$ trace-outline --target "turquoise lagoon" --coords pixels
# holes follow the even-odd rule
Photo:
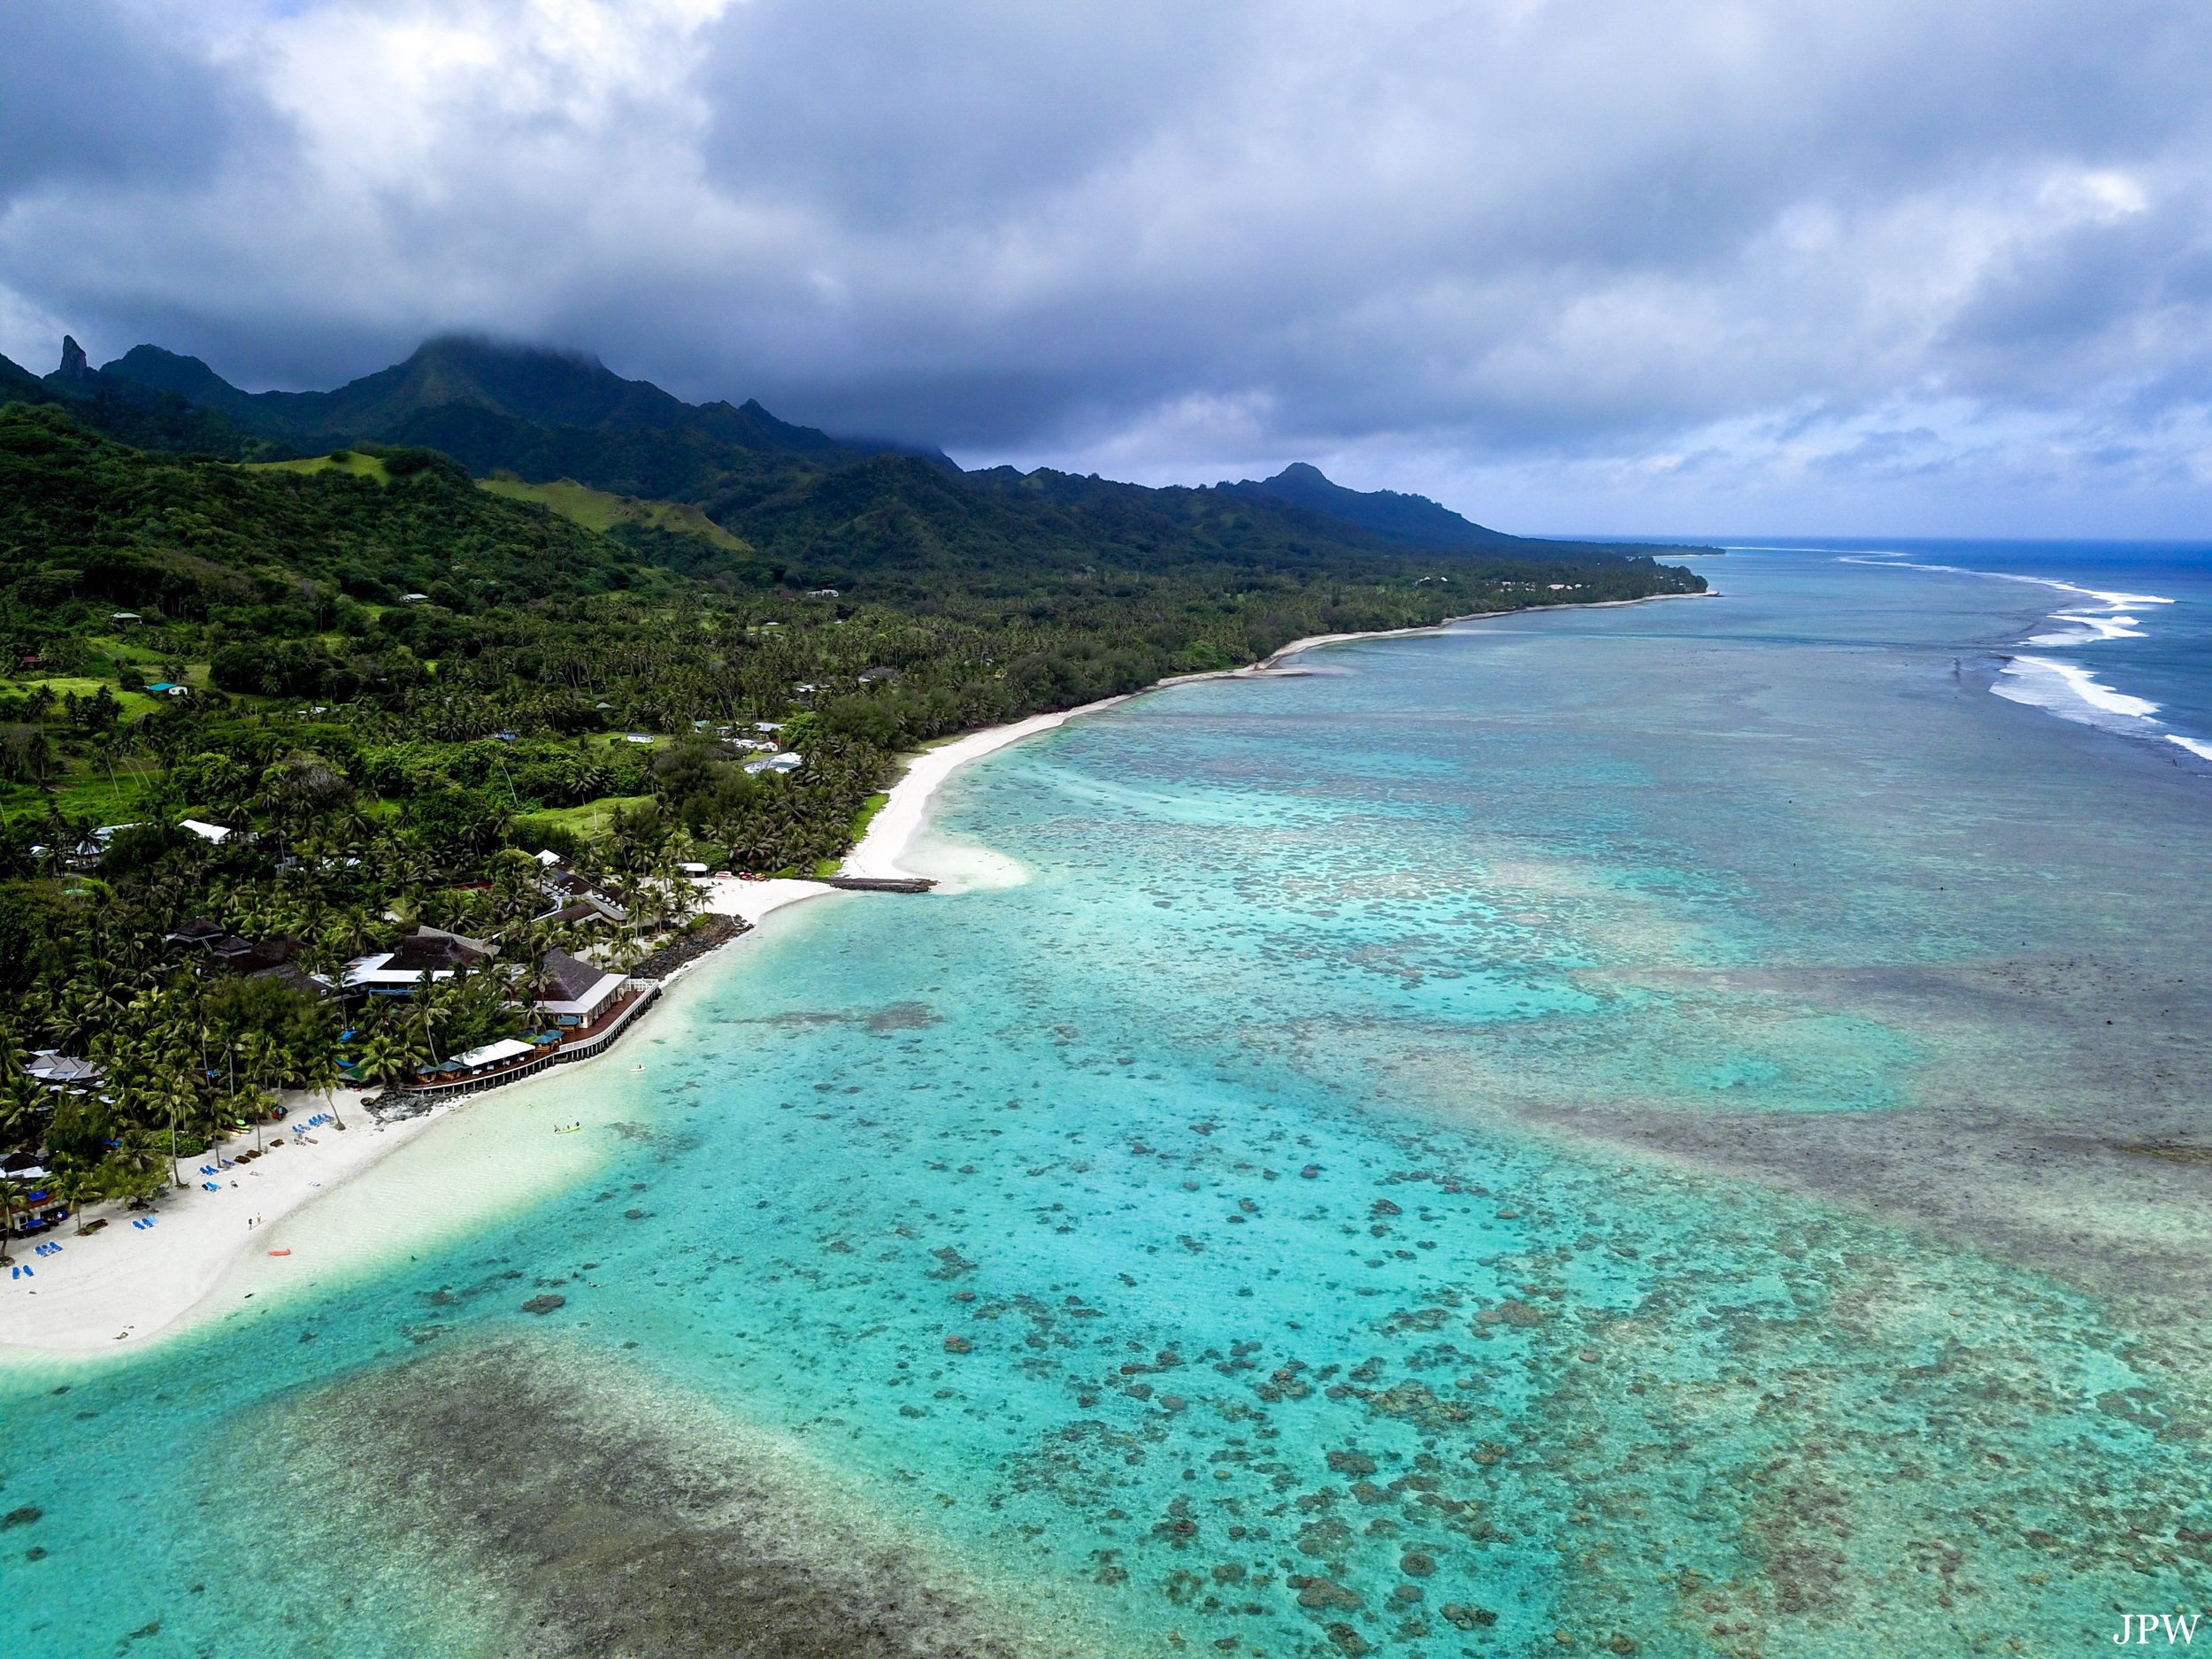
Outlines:
[[[1736,554],[1708,568],[1724,598],[1506,619],[1315,652],[1296,677],[1207,681],[1133,702],[990,758],[948,787],[935,856],[988,847],[1026,879],[922,900],[844,897],[801,907],[684,982],[628,1048],[550,1097],[531,1134],[581,1113],[598,1158],[585,1181],[311,1293],[267,1296],[139,1355],[0,1370],[0,1644],[22,1655],[1041,1653],[1286,1655],[2054,1654],[2101,1647],[2126,1613],[2198,1611],[2212,1598],[2212,1376],[2198,1311],[2212,1247],[2204,1114],[2211,776],[2180,746],[1994,695],[2012,645],[2049,627],[2050,592],[1961,569],[1882,568],[1806,549]],[[2205,626],[2202,565],[2161,570],[2169,630]]]

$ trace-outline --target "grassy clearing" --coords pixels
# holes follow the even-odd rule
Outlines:
[[[522,826],[542,825],[560,828],[579,835],[592,836],[607,829],[618,812],[649,803],[656,798],[650,795],[606,796],[574,807],[533,811],[520,820]]]
[[[308,474],[335,471],[352,476],[368,478],[380,484],[389,484],[390,475],[384,461],[379,457],[348,450],[320,457],[276,462],[247,464],[246,470],[262,472],[284,472]]]
[[[157,774],[149,763],[119,765],[112,779],[104,766],[96,772],[74,770],[54,778],[52,795],[29,784],[0,785],[0,818],[11,823],[35,824],[48,818],[50,803],[66,815],[104,824],[136,821],[144,816],[147,792]]]
[[[590,529],[603,533],[623,524],[701,537],[726,551],[750,552],[749,545],[718,525],[693,505],[631,498],[596,489],[566,480],[547,484],[529,484],[510,477],[479,480],[480,488],[507,499],[536,503]]]
[[[0,695],[21,695],[38,687],[47,687],[57,700],[72,692],[81,700],[90,700],[104,684],[125,718],[131,718],[151,712],[165,705],[165,696],[121,689],[115,681],[86,676],[57,676],[29,680],[0,679]]]
[[[587,734],[583,746],[588,749],[595,747],[615,750],[634,750],[646,752],[671,746],[678,740],[668,735],[655,733],[639,733],[651,738],[650,745],[630,742],[629,733],[622,733]]]

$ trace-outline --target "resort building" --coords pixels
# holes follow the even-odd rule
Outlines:
[[[246,975],[249,979],[277,979],[296,992],[316,998],[327,997],[334,989],[324,979],[306,972],[295,963],[286,961],[274,965],[251,970]]]
[[[491,1071],[511,1066],[524,1057],[544,1055],[543,1047],[540,1044],[516,1039],[507,1039],[490,1043],[454,1056],[434,1073],[425,1074],[443,1077],[477,1078]]]
[[[591,919],[586,911],[595,912],[598,919],[620,923],[629,920],[627,909],[598,889],[582,877],[565,871],[549,868],[540,882],[541,888],[555,903],[555,909],[534,919],[572,923]]]
[[[348,964],[341,981],[347,990],[362,990],[379,995],[407,995],[430,982],[450,979],[457,973],[477,968],[498,952],[496,945],[424,926],[393,951],[357,958]]]
[[[556,949],[545,954],[534,1006],[560,1027],[570,1028],[591,1025],[614,1003],[626,981],[624,975],[611,972]]]
[[[35,1051],[22,1068],[26,1076],[50,1087],[73,1093],[86,1093],[99,1084],[105,1075],[103,1067],[88,1060],[50,1049]]]

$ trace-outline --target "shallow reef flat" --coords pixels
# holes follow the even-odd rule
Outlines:
[[[401,1655],[979,1654],[1523,1659],[1539,1652],[1772,1659],[2077,1651],[2108,1642],[2123,1612],[2198,1610],[2212,1590],[2212,1356],[2196,1316],[2212,1203],[2204,1098],[2212,828],[2199,779],[1998,697],[1955,658],[2035,626],[2017,587],[1939,574],[1895,602],[1889,572],[1782,557],[1731,570],[1726,602],[1517,620],[1320,653],[1297,678],[1213,681],[1143,699],[1008,750],[949,784],[932,844],[991,848],[1019,875],[950,895],[809,905],[674,988],[587,1118],[589,1156],[559,1190],[120,1364],[58,1363],[0,1378],[3,1638],[22,1651]]]
[[[313,1551],[403,1555],[413,1540],[435,1539],[442,1578],[469,1581],[485,1650],[516,1655],[761,1655],[763,1659],[934,1659],[1081,1654],[1081,1649],[991,1608],[972,1584],[875,1528],[803,1458],[669,1395],[615,1356],[570,1344],[511,1337],[434,1344],[418,1357],[288,1399],[244,1428],[242,1451],[282,1464],[306,1502],[290,1519],[286,1536]]]

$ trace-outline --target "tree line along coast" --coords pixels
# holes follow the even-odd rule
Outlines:
[[[97,371],[74,348],[42,379],[0,357],[0,1219],[19,1238],[109,1197],[142,1202],[256,1149],[281,1090],[307,1090],[333,1116],[340,1087],[378,1087],[395,1098],[589,1046],[634,1010],[641,957],[695,952],[699,873],[814,874],[847,849],[908,751],[940,738],[1256,661],[1300,637],[1424,626],[1462,614],[1703,591],[1702,579],[1655,554],[1710,551],[1530,541],[1486,530],[1418,497],[1343,491],[1308,467],[1256,483],[1161,491],[1052,472],[965,472],[936,453],[835,440],[745,405],[690,405],[578,357],[440,341],[396,367],[330,394],[242,394],[196,362],[144,347]]]

